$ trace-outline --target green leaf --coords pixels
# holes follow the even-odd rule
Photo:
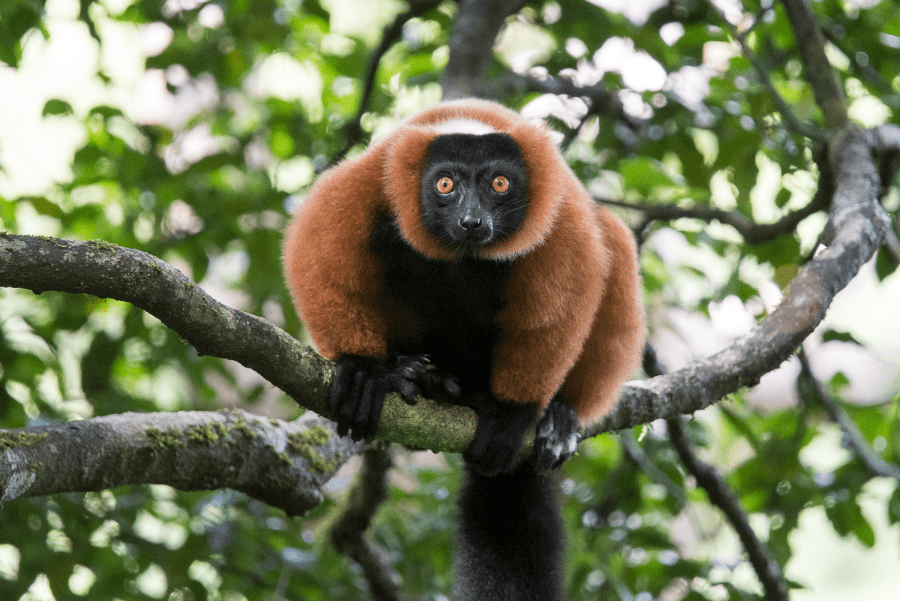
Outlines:
[[[900,523],[900,487],[895,489],[888,502],[887,513],[890,524]]]
[[[625,189],[637,191],[645,195],[649,194],[654,188],[674,185],[672,179],[665,173],[661,164],[656,160],[644,157],[623,161],[619,168],[619,173],[623,177]]]
[[[895,272],[898,267],[898,262],[892,253],[883,245],[877,250],[875,266],[879,281],[883,281],[887,277]]]
[[[26,198],[39,214],[60,218],[63,214],[59,206],[45,197],[31,197]]]
[[[101,115],[104,119],[108,119],[115,116],[122,116],[123,114],[122,110],[116,107],[105,105],[98,105],[91,108],[88,115],[92,115],[96,114]]]
[[[856,345],[860,345],[860,342],[850,333],[828,329],[823,334],[823,342],[838,341],[852,343]]]
[[[50,99],[45,104],[42,112],[42,116],[68,115],[73,114],[73,108],[67,101],[59,99]]]
[[[769,263],[777,268],[789,265],[794,266],[798,258],[800,249],[800,244],[798,238],[792,234],[784,234],[769,242],[753,246],[748,249],[749,253],[755,256],[760,262]]]
[[[875,543],[875,534],[872,527],[864,516],[854,497],[843,501],[839,501],[833,504],[826,503],[825,509],[826,515],[837,533],[843,537],[854,535],[865,547],[872,548]],[[841,490],[837,494],[839,498]]]
[[[848,377],[842,372],[838,370],[832,377],[829,381],[829,386],[831,390],[836,391],[840,391],[845,389],[849,386],[850,382]]]
[[[737,432],[741,434],[754,449],[758,449],[759,445],[759,439],[745,417],[738,414],[738,411],[727,403],[720,403],[719,409],[727,420]]]
[[[41,26],[41,16],[44,2],[36,0],[6,0],[0,3],[0,60],[13,67],[18,67],[21,56],[21,38],[30,30]]]

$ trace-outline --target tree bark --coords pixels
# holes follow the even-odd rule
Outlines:
[[[449,100],[470,97],[481,97],[485,95],[484,83],[486,74],[493,60],[493,46],[499,32],[508,16],[518,11],[525,2],[522,0],[460,0],[458,15],[454,22],[449,45],[450,49],[449,60],[441,79],[444,100]]]
[[[330,423],[320,418],[303,419],[292,422],[263,419],[241,411],[217,412],[186,411],[175,413],[128,413],[60,424],[14,430],[0,430],[0,503],[20,497],[33,497],[68,492],[98,491],[131,484],[165,484],[180,490],[211,490],[231,488],[285,511],[289,515],[301,515],[322,501],[321,487],[359,447],[357,443],[336,436]]]

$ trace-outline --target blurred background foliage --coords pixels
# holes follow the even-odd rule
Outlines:
[[[281,231],[316,175],[342,156],[358,121],[366,141],[411,112],[440,99],[440,78],[458,5],[447,0],[404,22],[379,62],[367,105],[359,112],[365,75],[386,28],[409,6],[397,0],[6,0],[0,4],[0,225],[7,232],[103,240],[147,251],[175,265],[217,298],[303,336],[281,276]],[[769,223],[810,203],[818,174],[811,142],[786,125],[761,72],[802,123],[821,124],[782,5],[767,0],[710,4],[699,0],[633,2],[529,1],[502,29],[488,78],[559,76],[610,90],[625,108],[616,116],[581,99],[500,87],[499,100],[534,117],[546,117],[562,136],[570,164],[597,197],[631,204],[718,208]],[[185,493],[152,486],[6,502],[0,508],[0,599],[366,599],[366,585],[358,569],[331,549],[327,534],[348,476],[339,475],[329,487],[329,499],[303,519],[292,519],[232,491]],[[759,389],[734,395],[687,424],[700,456],[721,470],[795,587],[795,599],[897,598],[900,500],[896,481],[876,477],[842,443],[842,435],[794,359]],[[241,408],[290,420],[299,408],[258,377],[226,361],[202,357],[153,318],[126,304],[83,296],[0,289],[0,428],[11,428],[130,411]],[[728,525],[696,487],[658,426],[589,440],[564,470],[561,487],[568,532],[567,592],[570,599],[673,600],[761,599],[761,589]],[[747,244],[731,226],[692,218],[642,224],[640,210],[616,209],[642,233],[642,261],[652,340],[670,369],[716,349],[770,311],[802,261],[813,251],[826,217],[815,213],[794,230],[762,244]],[[849,289],[807,348],[816,375],[847,410],[875,454],[894,464],[900,459],[899,369],[896,260],[883,249],[855,293]],[[384,547],[410,598],[443,599],[449,596],[458,458],[398,452],[391,494],[370,534]],[[887,0],[819,0],[812,4],[851,102],[851,116],[866,127],[897,120],[900,98],[900,4]],[[734,40],[751,15],[759,20],[743,37],[763,68],[755,67]],[[898,192],[890,188],[883,203],[896,220]]]

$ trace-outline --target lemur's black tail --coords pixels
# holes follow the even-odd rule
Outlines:
[[[467,465],[467,479],[459,504],[460,509],[457,543],[455,596],[458,601],[562,601],[562,552],[564,533],[552,478],[538,475],[529,463],[524,463],[510,473],[489,477],[483,476]]]

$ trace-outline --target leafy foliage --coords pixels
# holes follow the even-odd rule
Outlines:
[[[90,54],[84,79],[98,93],[44,86],[28,98],[40,98],[35,133],[10,121],[26,109],[3,110],[0,141],[0,223],[5,231],[108,241],[143,250],[174,264],[227,303],[302,333],[281,277],[281,230],[317,173],[341,157],[358,123],[368,140],[407,112],[436,100],[458,4],[447,1],[406,22],[378,61],[368,105],[360,108],[365,75],[382,31],[407,4],[345,0],[272,0],[211,3],[200,0],[13,0],[0,3],[0,62],[11,89],[25,90],[28,80],[59,76],[41,67],[52,52],[66,52],[66,24]],[[525,59],[526,75],[581,78],[617,92],[631,118],[605,113],[599,104],[563,98],[576,112],[544,111],[567,141],[566,156],[592,192],[636,209],[623,212],[640,234],[647,303],[658,344],[679,337],[671,315],[682,311],[703,319],[733,296],[754,320],[770,311],[771,288],[783,288],[815,247],[824,222],[820,213],[778,236],[750,245],[733,225],[696,216],[642,220],[646,208],[665,204],[677,209],[716,209],[770,224],[810,203],[821,171],[818,146],[793,127],[775,99],[775,90],[798,122],[817,127],[823,120],[796,52],[794,34],[780,4],[747,2],[742,13],[758,17],[751,30],[738,30],[709,3],[690,0],[665,4],[640,24],[584,1],[530,1],[505,27],[522,29],[525,42],[496,51],[489,76],[499,78]],[[365,579],[328,544],[328,528],[340,506],[330,499],[302,519],[291,519],[228,490],[189,494],[154,486],[5,502],[0,509],[0,597],[131,599],[366,599]],[[201,357],[167,328],[130,305],[88,297],[1,290],[0,295],[0,427],[7,429],[130,411],[205,409],[238,404],[272,416],[294,418],[298,410],[260,379],[224,361]],[[561,490],[569,534],[567,583],[569,599],[757,599],[762,594],[726,524],[686,473],[661,426],[586,441],[563,472]],[[742,392],[688,424],[697,452],[720,469],[780,566],[790,566],[805,516],[821,510],[837,536],[856,541],[871,554],[897,549],[900,491],[841,446],[841,435],[803,375],[781,392],[798,400],[785,409],[766,408]],[[432,463],[413,456],[406,460],[372,531],[411,597],[437,599],[449,594],[457,458]],[[813,6],[850,100],[851,115],[866,126],[896,120],[900,101],[900,4],[822,0]],[[900,461],[900,422],[897,396],[846,408],[872,453],[897,466]],[[67,170],[48,169],[40,185],[26,185],[16,172],[22,136],[68,139]],[[836,325],[819,344],[847,344],[863,350],[864,336]],[[501,99],[512,107],[539,106],[546,96],[505,88]],[[896,280],[897,257],[884,247],[874,264],[881,282]],[[651,58],[665,84],[635,84],[636,65]],[[600,67],[601,50],[614,42],[632,62],[620,67]],[[847,376],[839,372],[829,381],[837,401],[852,400]],[[143,48],[130,72],[112,59],[130,44]],[[886,180],[884,205],[896,222],[899,193]],[[537,38],[551,51],[526,59],[518,54]],[[874,520],[863,506],[872,497],[884,519]],[[786,572],[799,588],[815,576]],[[741,53],[738,36],[754,54]]]

